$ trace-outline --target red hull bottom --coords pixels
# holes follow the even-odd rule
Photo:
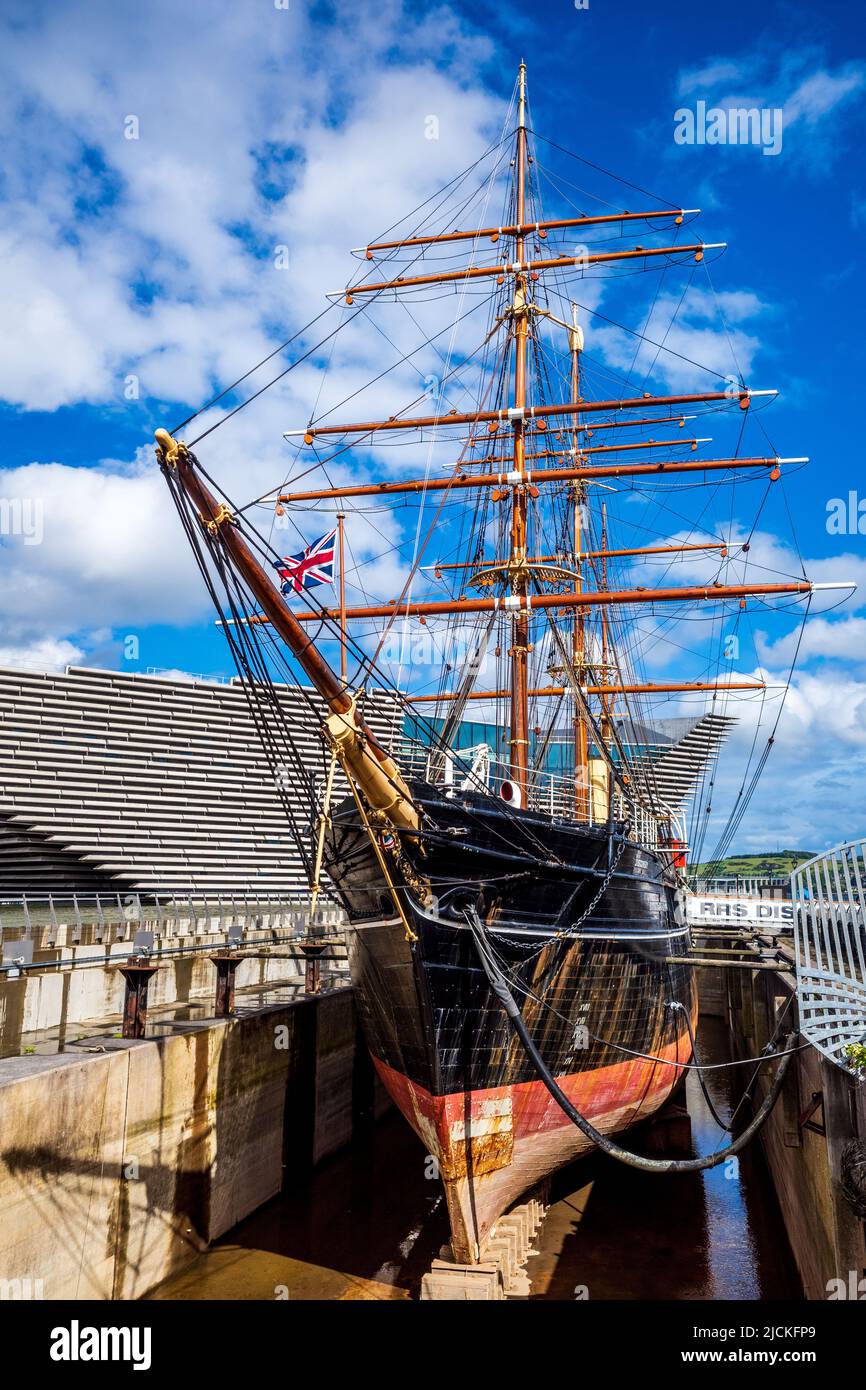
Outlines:
[[[435,1096],[374,1056],[373,1061],[390,1096],[435,1159],[445,1187],[451,1225],[454,1256],[461,1263],[477,1263],[484,1240],[499,1216],[544,1178],[594,1146],[570,1121],[540,1080],[472,1092]],[[603,1133],[614,1133],[652,1115],[666,1100],[681,1077],[680,1069],[664,1063],[690,1060],[681,1040],[658,1051],[658,1062],[635,1058],[588,1072],[556,1078],[560,1087],[581,1114]]]

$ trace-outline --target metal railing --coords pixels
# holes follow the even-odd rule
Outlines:
[[[866,838],[842,844],[798,866],[791,875],[801,1027],[806,1039],[827,1057],[855,1074],[866,1075]]]
[[[692,891],[713,895],[724,895],[748,897],[761,897],[788,896],[789,886],[789,876],[751,875],[724,875],[715,877],[697,876],[691,879]]]
[[[340,907],[321,901],[311,919],[308,895],[241,893],[226,895],[159,895],[133,891],[113,894],[24,895],[0,900],[0,942],[38,936],[42,945],[82,943],[83,938],[107,944],[132,938],[137,930],[152,930],[157,937],[207,934],[224,935],[232,928],[296,929],[299,933],[309,925],[326,928],[339,925],[344,918]]]
[[[460,750],[440,750],[415,740],[405,739],[397,752],[397,760],[404,775],[420,778],[434,785],[457,791],[477,791],[497,796],[501,785],[511,777],[508,765],[494,757],[492,749],[483,744]],[[528,773],[527,808],[558,818],[576,820],[592,825],[599,822],[594,816],[595,790],[591,787],[583,787],[582,806],[579,810],[576,782],[573,776],[530,769]],[[682,815],[665,806],[651,808],[636,796],[630,798],[617,789],[614,794],[613,812],[616,819],[629,821],[634,839],[653,849],[670,850],[672,839],[685,845],[685,833]]]

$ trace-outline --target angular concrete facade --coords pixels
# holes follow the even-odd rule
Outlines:
[[[292,894],[304,891],[307,879],[242,684],[164,678],[71,667],[64,674],[42,674],[0,668],[0,896],[137,891],[184,895]],[[311,692],[281,686],[279,694],[301,762],[321,783],[324,764],[318,726],[321,715]],[[400,711],[389,695],[373,693],[364,714],[376,733],[388,743],[400,726]],[[310,827],[310,801],[293,769],[287,766],[284,785],[299,826]]]

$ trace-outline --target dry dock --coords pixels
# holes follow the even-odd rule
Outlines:
[[[762,1131],[760,1139],[806,1298],[848,1297],[862,1280],[859,1297],[866,1297],[866,1143],[866,1084],[836,1066],[812,1046],[803,1045],[795,1058],[779,1102]],[[781,1016],[797,1025],[799,1018],[792,948],[782,943],[781,952],[790,964],[777,970],[707,969],[701,972],[705,1014],[711,1009],[727,1024],[735,1057],[754,1058],[768,1043]],[[762,1100],[769,1085],[765,1067],[757,1083],[756,1104]]]
[[[325,993],[266,1004],[240,1002],[237,1018],[182,1020],[165,1025],[161,1036],[134,1042],[96,1032],[62,1053],[8,1057],[0,1062],[0,1275],[7,1297],[34,1287],[50,1299],[136,1299],[144,1295],[280,1191],[285,1184],[346,1145],[384,1108],[366,1051],[358,1038],[351,990],[340,987]]]
[[[422,1146],[381,1093],[359,1034],[343,964],[332,955],[321,993],[308,993],[304,964],[290,939],[301,923],[257,918],[243,925],[234,1015],[214,1017],[215,964],[224,952],[217,923],[180,921],[153,948],[155,972],[144,1040],[119,1037],[125,987],[115,966],[130,952],[132,929],[39,932],[34,967],[0,977],[0,1190],[0,1295],[53,1299],[222,1298],[413,1299],[449,1234],[441,1192]],[[714,1298],[824,1299],[857,1286],[866,1262],[856,1183],[866,1121],[863,1085],[804,1045],[759,1144],[733,1165],[702,1174],[664,1177],[635,1173],[599,1156],[584,1159],[554,1179],[549,1215],[536,1238],[524,1297],[548,1299]],[[701,969],[703,1017],[699,1045],[703,1062],[754,1057],[772,1036],[781,1015],[797,1020],[793,973],[783,959],[776,969]],[[705,1154],[725,1145],[692,1073],[686,1087],[695,1150]],[[729,1117],[751,1066],[707,1073],[715,1109]]]

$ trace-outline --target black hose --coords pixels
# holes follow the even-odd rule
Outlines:
[[[469,908],[464,915],[473,934],[481,963],[491,987],[541,1081],[573,1124],[604,1153],[628,1166],[652,1173],[679,1173],[703,1171],[717,1166],[739,1152],[758,1133],[774,1107],[782,1088],[791,1060],[796,1033],[792,1031],[786,1037],[776,1076],[768,1094],[748,1126],[728,1147],[711,1155],[685,1160],[654,1159],[630,1152],[597,1130],[573,1105],[552,1076],[528,1032],[518,1006],[501,971],[486,949],[482,926],[473,908]]]

